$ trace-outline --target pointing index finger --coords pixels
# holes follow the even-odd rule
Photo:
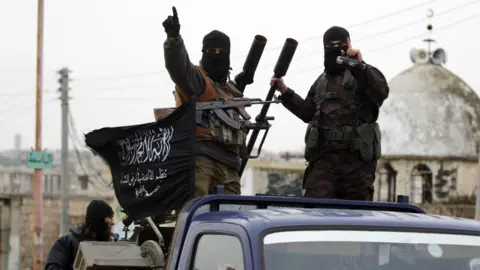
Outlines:
[[[178,17],[178,13],[177,12],[176,7],[173,6],[172,9],[173,15],[174,17]]]
[[[347,38],[347,43],[348,49],[351,49],[352,48],[351,43],[351,42],[350,38]]]

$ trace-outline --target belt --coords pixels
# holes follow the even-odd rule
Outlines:
[[[324,139],[330,141],[350,141],[356,138],[356,128],[352,126],[322,126],[319,128]]]

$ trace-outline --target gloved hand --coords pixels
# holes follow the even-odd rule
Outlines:
[[[253,79],[254,75],[252,74],[248,74],[243,71],[241,72],[235,76],[235,82],[238,84],[242,84],[249,85],[253,83],[254,81]]]
[[[172,7],[173,16],[168,16],[167,18],[162,24],[164,28],[166,33],[167,33],[167,37],[177,37],[179,36],[180,28],[179,20],[176,8],[174,7]]]

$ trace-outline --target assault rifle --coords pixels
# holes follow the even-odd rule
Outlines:
[[[263,101],[258,98],[228,98],[216,101],[198,102],[196,104],[196,119],[197,123],[201,123],[203,115],[203,110],[210,110],[219,118],[225,123],[231,127],[237,130],[241,128],[243,123],[235,121],[226,113],[225,109],[234,109],[242,116],[243,120],[247,121],[251,119],[251,116],[246,112],[245,108],[254,105],[261,104],[280,103],[283,101],[277,100]],[[245,126],[250,129],[257,129],[256,123],[249,123],[245,122]]]
[[[256,123],[252,133],[248,141],[247,145],[248,157],[243,158],[239,174],[240,178],[245,168],[249,158],[255,158],[259,157],[262,147],[269,130],[271,126],[268,121],[274,120],[274,117],[266,116],[271,102],[274,97],[274,94],[277,88],[277,84],[271,86],[267,95],[260,113],[255,119]],[[292,60],[298,44],[296,40],[291,38],[287,38],[284,45],[276,64],[274,68],[274,78],[280,78],[286,75],[287,71]],[[251,154],[253,150],[253,148],[260,133],[260,130],[266,130],[260,144],[257,150],[257,154],[252,156]]]

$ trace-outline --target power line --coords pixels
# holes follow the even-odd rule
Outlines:
[[[98,176],[94,173],[93,176],[89,173],[89,169],[92,169],[86,167],[83,161],[83,157],[80,152],[71,133],[69,131],[69,136],[71,142],[72,142],[73,146],[76,156],[77,162],[79,163],[82,170],[85,176],[86,175],[87,176],[87,180],[94,188],[93,187],[94,192],[98,195],[104,195],[107,193],[111,192],[111,189],[107,186],[102,186],[100,183],[96,182],[98,181],[102,181],[103,183],[103,180],[99,180]],[[97,179],[98,180],[94,182],[93,179]]]
[[[413,25],[423,22],[428,19],[424,18],[423,19],[412,21],[392,28],[379,32],[373,34],[359,39],[355,39],[354,41],[357,42],[373,38],[399,30],[407,27]],[[455,7],[438,13],[435,15],[436,17],[444,15],[452,12],[458,9],[480,2],[480,0],[475,0]],[[320,52],[323,52],[323,47],[322,49],[316,50],[312,52],[296,57],[295,59],[300,59],[314,55]]]
[[[35,95],[35,92],[33,91],[27,91],[29,92],[25,92],[9,93],[4,93],[0,94],[1,97],[15,97],[29,95]],[[50,93],[53,91],[49,90],[44,90],[43,93]]]
[[[137,85],[103,88],[97,89],[96,92],[101,91],[108,91],[113,90],[113,91],[125,89],[156,88],[161,88],[173,83],[171,82],[167,82],[165,83],[150,85]],[[397,26],[356,40],[354,41],[360,41],[380,36],[406,27],[412,25],[425,21],[427,19],[420,19]],[[385,15],[356,24],[350,27],[353,27],[361,25],[391,16],[395,13],[396,14],[404,12],[432,2],[432,1],[414,6],[392,13]],[[119,76],[97,77],[97,79],[105,79],[124,78],[145,76],[162,73],[163,72],[152,72],[148,73],[134,74]],[[437,13],[436,16],[440,16],[448,14],[459,9],[479,2],[480,0],[474,0],[441,12]],[[425,36],[422,33],[421,35],[417,35],[398,42],[393,43],[389,45],[369,51],[367,52],[376,52],[417,38]],[[302,58],[314,55],[322,50],[318,50],[296,57],[295,59]],[[447,28],[461,22],[472,19],[471,17],[443,27],[443,29]],[[21,93],[13,93],[10,95],[19,95],[31,94],[31,92],[25,92]],[[98,99],[110,100],[114,100],[117,98],[100,98]],[[46,93],[53,92],[49,90],[45,90]],[[305,72],[309,70],[295,73],[294,74]]]
[[[391,17],[429,4],[430,4],[439,0],[431,0],[426,2],[405,8],[374,18],[358,23],[348,26],[349,29],[368,24],[373,22]],[[119,79],[136,77],[140,77],[154,75],[162,74],[166,72],[166,70],[160,70],[162,71],[153,72],[132,74],[107,76],[77,78],[75,81],[95,81],[104,80]],[[323,33],[322,35],[318,35],[310,37],[305,39],[299,40],[299,42],[307,42],[323,37]],[[283,48],[283,45],[263,50],[265,52],[269,52],[279,50]],[[239,58],[244,58],[248,55],[239,55],[233,57],[234,59]]]
[[[118,75],[109,76],[93,77],[86,77],[82,78],[82,77],[75,79],[75,81],[93,81],[117,79],[129,78],[136,77],[140,77],[154,75],[162,74],[162,73],[166,72],[166,70],[162,70],[162,71],[155,72],[141,73],[134,74]]]
[[[69,137],[71,141],[74,145],[74,152],[75,150],[77,160],[80,165],[83,172],[87,177],[87,181],[94,187],[93,190],[97,195],[107,195],[105,194],[111,192],[111,189],[106,186],[103,186],[103,187],[93,180],[91,175],[90,175],[88,170],[82,160],[82,156],[78,148],[74,143],[75,143],[74,139],[71,137],[71,133],[69,133]],[[94,178],[98,179],[95,174],[94,173]]]
[[[362,52],[365,53],[375,53],[404,43],[415,39],[419,39],[427,34],[425,33],[417,35],[411,36],[405,39],[391,43],[375,49]],[[476,14],[461,20],[437,28],[437,30],[445,30],[452,27],[456,25],[470,20],[480,16],[480,14]],[[127,97],[123,98],[106,97],[104,98],[94,98],[101,100],[111,100],[109,101],[118,100],[143,100],[148,99],[144,97],[140,98],[136,97],[132,98]],[[323,68],[323,64],[318,66],[310,67],[293,73],[289,73],[288,76],[295,75],[311,71],[317,68]],[[476,0],[468,3],[472,4],[474,2],[479,2],[480,0]],[[172,81],[164,84],[172,84]],[[158,85],[159,89],[163,85]],[[114,89],[119,89],[118,87]]]
[[[109,87],[97,89],[95,90],[108,91],[112,91],[130,89],[130,90],[141,89],[146,89],[158,87],[160,87],[164,84],[152,84],[148,85],[131,85],[127,86]]]
[[[86,100],[90,100],[90,102],[93,98],[93,100],[112,101],[122,101],[120,100],[127,101],[142,101],[155,99],[160,97],[87,97]],[[78,100],[82,100],[80,99],[75,99]]]
[[[90,163],[90,159],[87,157],[83,156],[79,150],[78,151],[77,145],[84,147],[84,146],[78,136],[78,134],[75,123],[73,119],[73,116],[70,110],[68,112],[69,127],[70,125],[69,133],[69,137],[72,142],[75,151],[77,155],[77,159],[78,159],[85,174],[85,175],[89,176],[89,180],[91,180],[91,177],[87,169],[82,160],[84,159],[88,161],[88,168],[92,171],[94,171],[94,166]],[[104,188],[109,186],[103,179],[96,174],[95,175],[94,173],[92,178],[97,179],[99,183],[100,182],[105,184]],[[94,186],[98,185],[92,181],[91,182]]]
[[[12,108],[6,110],[2,110],[1,109],[0,114],[13,111],[18,110],[24,109],[27,108],[33,107],[37,104],[33,103],[35,104],[30,104],[23,106]],[[44,103],[48,103],[59,99],[57,98],[53,98],[45,101],[42,102]]]
[[[424,6],[432,3],[437,1],[439,0],[432,0],[423,3],[398,10],[388,14],[382,15],[378,17],[370,19],[367,20],[359,23],[348,26],[345,28],[349,29],[368,24],[377,21],[385,19],[405,12]],[[301,42],[306,42],[321,38],[323,38],[323,33],[322,35],[318,35],[310,37],[305,39],[299,40],[299,44]],[[267,51],[278,50],[283,48],[283,44],[282,46],[275,47],[267,50],[264,51]],[[246,57],[246,54],[245,56],[242,57]]]
[[[152,84],[148,85],[135,85],[125,86],[113,87],[109,87],[93,89],[92,91],[112,91],[128,89],[147,89],[151,88],[160,87],[163,85],[161,84]],[[12,93],[7,93],[6,96],[10,95],[15,96],[20,96],[33,95],[36,93],[30,92],[21,92],[16,94]],[[43,92],[46,93],[54,93],[53,91],[47,90]],[[0,96],[4,96],[1,93]]]
[[[418,39],[424,36],[425,36],[426,33],[422,34],[416,35],[403,40],[397,41],[381,47],[371,50],[365,52],[369,53],[373,53],[392,47],[399,45],[412,40]],[[476,14],[461,20],[439,27],[438,30],[445,30],[452,27],[480,16],[480,12]],[[323,65],[319,65],[317,66],[312,67],[292,73],[288,74],[291,75],[295,75],[306,72],[310,71],[317,68],[323,68]]]

